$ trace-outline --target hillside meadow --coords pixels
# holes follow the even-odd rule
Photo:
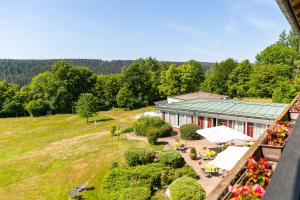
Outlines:
[[[105,173],[109,168],[115,159],[120,163],[124,163],[123,156],[123,152],[130,149],[141,147],[161,149],[163,146],[150,146],[146,143],[135,141],[130,141],[123,138],[119,140],[115,137],[111,137],[109,132],[111,125],[116,125],[123,128],[129,125],[133,122],[135,116],[149,110],[153,110],[153,107],[146,108],[130,111],[125,111],[121,109],[113,109],[112,111],[100,112],[87,123],[76,115],[67,114],[61,115],[55,115],[33,118],[29,117],[0,119],[0,199],[67,199],[67,191],[89,180],[91,181],[90,188],[87,192],[82,192],[82,199],[101,199],[101,185],[102,179]],[[96,119],[98,124],[93,123]]]

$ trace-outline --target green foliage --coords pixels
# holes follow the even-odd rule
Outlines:
[[[188,177],[181,177],[174,181],[169,187],[170,192],[170,196],[172,200],[204,200],[206,196],[205,190],[201,187],[201,186],[195,179]]]
[[[110,169],[113,169],[119,167],[119,163],[115,160],[111,163],[111,165]]]
[[[181,138],[185,139],[194,140],[199,138],[199,136],[196,131],[198,130],[198,126],[195,124],[186,124],[181,126],[180,125],[180,130],[179,130]]]
[[[143,187],[136,187],[134,188],[126,188],[120,191],[119,200],[149,200],[151,197],[151,192],[149,188]]]
[[[165,95],[173,95],[183,93],[192,92],[198,90],[201,82],[203,81],[204,76],[202,67],[200,63],[196,61],[192,60],[191,60],[186,63],[183,64],[178,67],[174,64],[169,66],[168,67],[167,69],[162,71],[161,73],[160,80],[160,84],[158,88],[161,93]]]
[[[129,127],[126,127],[122,129],[122,133],[130,133],[134,131],[133,127],[131,126],[127,126]]]
[[[268,97],[268,98],[272,97],[273,91],[275,88],[279,86],[281,82],[287,80],[291,79],[293,74],[292,67],[288,66],[289,65],[275,64],[257,64],[253,66],[253,70],[251,71],[249,85],[250,88],[248,92],[250,96],[257,97]]]
[[[278,83],[278,87],[277,87],[273,90],[272,99],[274,102],[289,103],[292,101],[297,93],[297,89],[296,87],[291,81],[287,80]]]
[[[162,125],[159,129],[159,137],[167,137],[171,136],[173,131],[172,126],[168,123],[166,123]]]
[[[228,90],[228,94],[233,97],[242,97],[247,96],[247,93],[249,89],[249,85],[248,83],[250,78],[250,74],[252,69],[252,66],[249,60],[245,60],[240,63],[237,66],[230,74],[229,78],[226,84],[227,84]]]
[[[133,123],[133,128],[136,134],[142,136],[146,136],[147,134],[148,129],[155,128],[159,128],[163,126],[163,125],[167,123],[165,122],[158,117],[144,117],[137,120],[137,121]],[[166,131],[166,126],[162,128],[162,131]],[[165,132],[162,134],[166,134]],[[161,131],[160,132],[161,134]]]
[[[136,149],[131,151],[127,151],[124,153],[124,157],[126,162],[129,166],[144,165],[153,162],[155,157],[155,152],[150,150],[144,149]]]
[[[185,162],[181,155],[177,151],[171,150],[167,151],[161,152],[158,159],[159,159],[159,162],[166,166],[169,166],[175,168],[179,168],[183,166],[184,166]]]
[[[289,47],[282,44],[276,43],[278,44],[273,44],[264,49],[263,51],[256,55],[256,59],[258,64],[274,64],[291,65],[289,66],[293,65],[295,57],[297,56],[297,51],[294,49]]]
[[[44,115],[46,114],[49,108],[49,104],[46,102],[40,99],[36,100],[33,100],[26,104],[25,109],[29,112],[30,116],[34,117]]]
[[[196,148],[194,147],[192,147],[190,151],[191,154],[196,154],[197,152],[196,153]]]
[[[127,85],[124,85],[119,91],[116,97],[116,99],[118,107],[130,109],[135,109],[133,108],[139,107],[139,103],[138,100],[131,90],[129,88]]]
[[[221,62],[216,64],[214,68],[206,74],[206,76],[205,80],[201,86],[201,87],[204,91],[211,92],[219,94],[227,94],[228,89],[228,85],[226,83],[232,71],[236,68],[237,64],[237,62],[230,58],[223,61]]]
[[[86,118],[86,119],[88,123],[88,118],[93,116],[96,113],[97,109],[97,100],[95,96],[90,93],[84,93],[86,94],[81,94],[77,103],[76,110],[78,113],[82,118]]]
[[[161,185],[166,186],[170,184],[175,180],[183,176],[191,177],[192,178],[196,178],[197,176],[196,172],[189,166],[187,165],[183,166],[185,167],[179,168],[166,168],[166,169],[162,171],[161,178]]]
[[[149,129],[148,129],[146,134],[147,136],[147,140],[150,144],[154,144],[153,145],[157,143],[157,140],[160,135],[159,129],[155,128],[151,128]]]
[[[117,130],[117,126],[115,125],[113,125],[110,130],[111,136],[115,136],[115,134]]]
[[[161,183],[161,179],[160,179],[162,167],[157,164],[150,164],[148,165],[144,165],[132,167],[121,167],[115,168],[107,172],[103,179],[102,185],[105,197],[109,195],[110,199],[119,199],[118,198],[120,194],[118,191],[122,191],[122,189],[128,188],[132,188],[143,187],[153,191],[155,187],[160,187]],[[115,196],[112,198],[112,193]]]
[[[202,154],[202,156],[207,157],[214,157],[218,154],[214,151],[212,150],[205,150]]]

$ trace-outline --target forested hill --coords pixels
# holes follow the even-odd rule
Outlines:
[[[37,60],[29,59],[31,60],[15,59],[0,59],[0,80],[5,80],[9,82],[15,83],[22,86],[28,84],[34,76],[43,71],[49,70],[54,63],[60,60],[64,60],[71,64],[78,66],[85,66],[90,67],[92,71],[98,74],[107,74],[120,73],[122,67],[127,66],[133,61],[131,60],[118,60],[106,61],[99,59],[55,59]],[[205,71],[214,65],[214,63],[205,62],[201,62],[202,66]],[[183,64],[180,62],[175,62],[161,61],[164,63],[173,63],[177,65]]]

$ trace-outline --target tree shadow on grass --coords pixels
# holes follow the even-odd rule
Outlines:
[[[88,123],[92,123],[99,124],[99,123],[113,120],[112,118],[105,118],[103,119],[97,119],[89,120]]]

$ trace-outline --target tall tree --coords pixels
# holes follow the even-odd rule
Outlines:
[[[228,94],[232,97],[242,97],[246,96],[248,91],[249,87],[248,81],[250,80],[250,75],[252,68],[252,66],[249,60],[245,60],[238,64],[238,66],[230,73],[229,78],[226,84],[227,84],[228,90]]]
[[[280,44],[276,43],[278,44],[273,44],[269,46],[262,51],[256,55],[256,59],[258,64],[281,64],[288,65],[292,66],[297,55],[297,51],[294,49],[290,47]]]
[[[237,64],[237,63],[234,59],[230,58],[227,59],[215,65],[215,66],[206,77],[206,78],[201,87],[204,91],[212,92],[220,94],[228,94],[228,86],[226,83],[232,71],[236,68]]]

